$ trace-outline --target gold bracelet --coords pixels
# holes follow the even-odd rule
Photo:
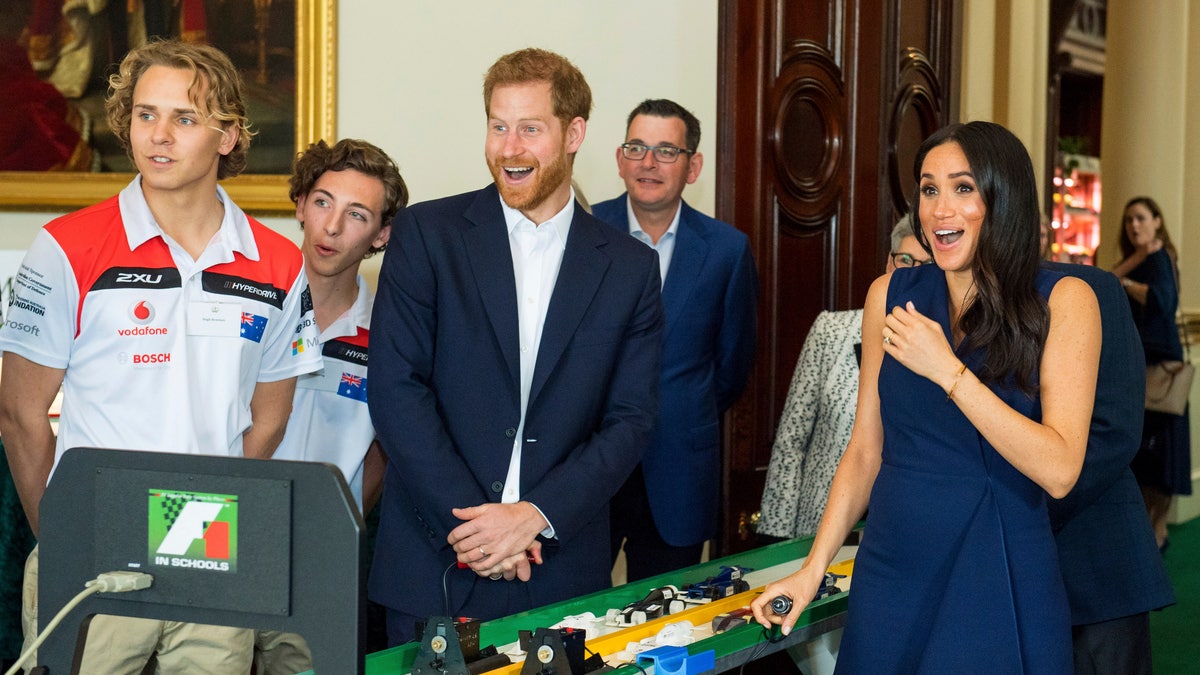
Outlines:
[[[948,391],[946,400],[951,402],[953,394],[962,375],[965,371],[967,367],[965,363],[964,363],[955,376],[955,379],[951,387]]]

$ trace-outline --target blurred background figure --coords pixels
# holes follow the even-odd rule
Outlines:
[[[1125,207],[1119,242],[1123,258],[1112,270],[1121,280],[1140,334],[1147,366],[1184,357],[1176,321],[1180,285],[1176,251],[1171,241],[1159,206],[1151,197],[1139,196],[1128,201]],[[1140,449],[1131,465],[1139,483],[1160,549],[1167,548],[1167,521],[1173,495],[1191,495],[1190,429],[1187,409],[1182,416],[1146,410]]]
[[[784,539],[814,535],[822,515],[834,473],[848,442],[855,417],[861,349],[862,309],[843,311],[824,311],[817,316],[805,342],[794,372],[771,455],[757,531],[760,545]],[[897,267],[912,267],[933,262],[913,234],[910,215],[906,215],[897,222],[890,235],[891,248],[885,271],[890,272]]]
[[[19,44],[18,39],[29,13],[19,6],[5,4],[0,10],[0,102],[0,171],[88,171],[92,169],[94,153],[89,143],[92,124],[86,114],[51,84],[41,80],[30,61],[27,50]]]

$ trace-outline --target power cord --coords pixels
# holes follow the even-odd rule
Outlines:
[[[446,567],[443,573],[442,580],[442,584],[444,607],[444,615],[450,618],[449,600],[448,581],[447,577],[450,570],[458,566],[457,560]]]
[[[114,571],[101,574],[85,583],[85,588],[73,598],[58,612],[37,637],[30,647],[23,652],[4,675],[15,675],[20,669],[23,663],[30,658],[65,617],[86,598],[97,593],[127,592],[148,588],[152,583],[153,577],[147,573],[126,571]]]
[[[764,628],[761,629],[761,640],[748,657],[739,668],[739,674],[744,672],[746,665],[760,657],[765,650],[768,644],[775,644],[781,642],[788,637],[779,632],[779,626],[774,626],[770,629]]]

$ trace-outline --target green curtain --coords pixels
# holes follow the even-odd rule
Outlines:
[[[20,619],[22,578],[25,560],[36,542],[27,521],[12,479],[5,453],[0,452],[0,663],[15,660],[20,654],[23,639]],[[0,451],[4,447],[0,441]]]

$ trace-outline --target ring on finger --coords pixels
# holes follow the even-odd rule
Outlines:
[[[892,341],[891,336],[884,336],[883,341],[884,345],[891,345]]]

